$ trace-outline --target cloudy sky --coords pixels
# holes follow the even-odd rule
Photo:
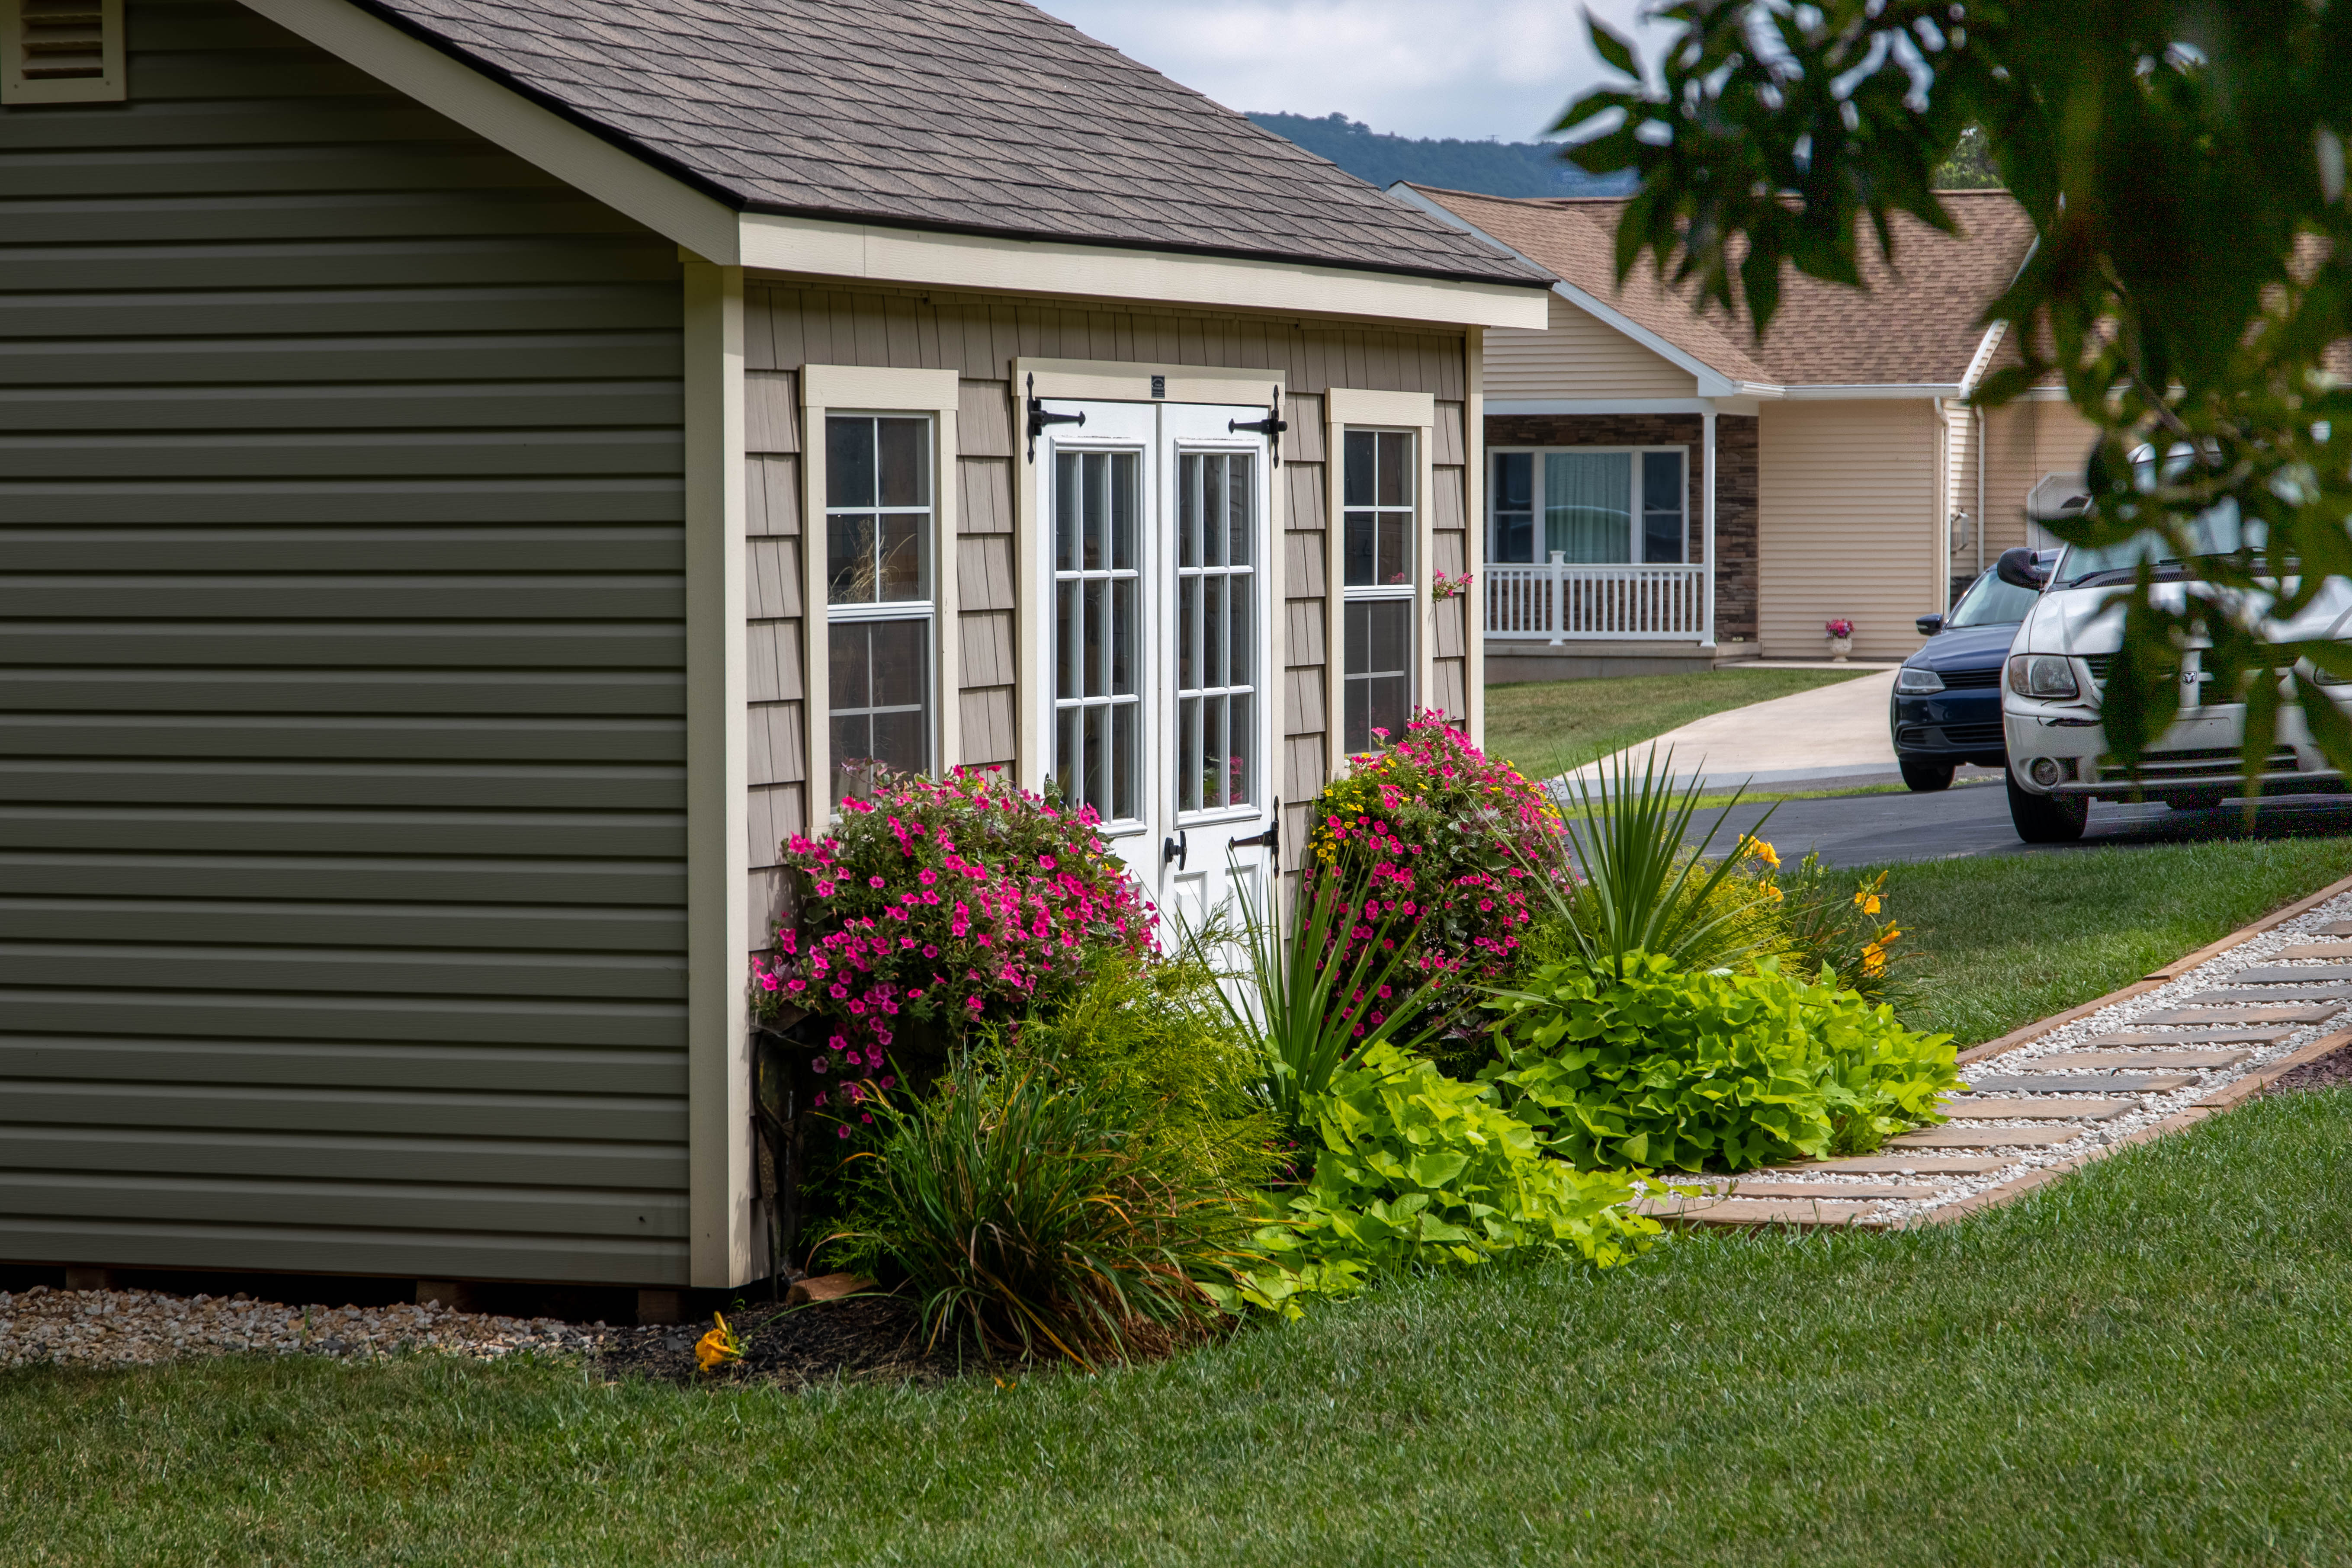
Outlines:
[[[1531,140],[1548,127],[1572,95],[1607,75],[1592,57],[1577,0],[1038,0],[1045,9],[1233,109],[1322,115],[1339,111],[1381,132],[1416,136]],[[1646,0],[1591,0],[1591,9],[1625,34]],[[1654,28],[1634,33],[1645,62],[1661,42]]]

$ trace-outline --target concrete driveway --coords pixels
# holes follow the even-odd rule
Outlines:
[[[1662,762],[1671,753],[1671,765],[1678,780],[1700,777],[1710,790],[1744,784],[1784,790],[1889,781],[1900,778],[1887,717],[1896,669],[1885,668],[1853,679],[1710,715],[1581,769],[1568,776],[1607,778],[1621,758],[1638,774],[1654,746]]]
[[[1790,865],[1809,850],[1817,850],[1826,864],[1849,866],[1992,854],[2067,854],[2104,846],[2137,846],[2227,837],[2279,837],[2352,834],[2352,796],[2289,797],[2264,802],[2251,833],[2237,805],[2202,811],[2174,811],[2161,805],[2095,804],[2085,836],[2077,845],[2029,846],[2016,838],[2008,813],[2005,790],[1997,777],[1933,794],[1894,793],[1790,801],[1774,805],[1761,834]],[[1719,853],[1766,816],[1765,804],[1735,806],[1711,849]],[[1716,807],[1696,814],[1693,841],[1723,813]]]

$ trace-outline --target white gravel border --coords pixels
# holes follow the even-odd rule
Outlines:
[[[2184,1035],[2225,1025],[2154,1026],[2141,1021],[2206,992],[2240,984],[2234,976],[2254,966],[2279,966],[2282,949],[2318,938],[2324,926],[2352,919],[2351,890],[2226,950],[2171,981],[2056,1027],[2018,1047],[1962,1068],[1962,1079],[2029,1070],[2039,1058],[2091,1049],[2147,1054],[2146,1065],[2112,1069],[2123,1073],[2159,1070],[2189,1072],[2196,1081],[2171,1092],[2033,1097],[2059,1102],[2070,1099],[2127,1100],[2133,1108],[2102,1121],[2082,1124],[2081,1135],[2066,1142],[2026,1147],[1882,1150],[1879,1158],[1993,1157],[2004,1161],[2000,1167],[1972,1174],[1827,1172],[1813,1168],[1773,1169],[1745,1173],[1749,1180],[1822,1186],[1824,1200],[1867,1201],[1872,1185],[1935,1184],[1941,1189],[1933,1200],[1882,1200],[1870,1212],[1871,1219],[1893,1223],[1921,1216],[2041,1169],[2073,1164],[2105,1145],[2116,1143],[2188,1110],[2217,1090],[2352,1022],[2352,981],[2314,982],[2338,986],[2344,994],[2312,998],[2341,1002],[2347,1011],[2320,1023],[2301,1026],[2274,1044],[2227,1043],[2249,1053],[2237,1065],[2221,1068],[2168,1068],[2160,1048],[2096,1044],[2096,1037],[2130,1029]],[[1947,1125],[1961,1127],[2065,1127],[2067,1122],[1977,1120],[1956,1115]],[[2352,959],[2285,961],[2284,966],[2320,969],[2352,963]],[[2283,988],[2290,981],[2254,982],[2262,989]],[[2200,1044],[2183,1037],[2184,1047]]]

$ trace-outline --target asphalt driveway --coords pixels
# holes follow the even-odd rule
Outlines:
[[[2065,854],[2102,846],[2131,846],[2238,837],[2273,837],[2352,834],[2352,796],[2291,797],[2264,803],[2250,832],[2236,804],[2204,811],[2174,811],[2161,805],[2095,804],[2085,836],[2077,845],[2029,846],[2017,839],[2009,816],[2005,791],[1995,778],[1935,794],[1895,793],[1788,801],[1775,805],[1762,835],[1788,863],[1815,849],[1828,865],[1845,866],[1992,854]],[[1733,810],[1713,847],[1718,852],[1765,817],[1766,805],[1743,804]],[[1701,833],[1722,814],[1719,807],[1698,812],[1695,826]]]

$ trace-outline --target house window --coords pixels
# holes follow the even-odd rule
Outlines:
[[[1139,534],[1141,454],[1132,451],[1065,451],[1055,455],[1054,501],[1055,727],[1053,776],[1063,803],[1091,805],[1107,823],[1141,819],[1139,650],[1141,632],[1140,541]]]
[[[1408,721],[1412,697],[1414,580],[1413,543],[1417,531],[1414,436],[1408,432],[1350,429],[1345,434],[1342,489],[1342,741],[1348,754],[1370,752],[1378,742],[1377,731],[1401,735]]]
[[[834,415],[826,416],[825,527],[832,785],[834,801],[867,793],[878,769],[920,773],[931,770],[936,603],[933,588],[932,425],[928,416]]]
[[[10,106],[122,100],[126,97],[122,0],[0,0],[0,103]]]
[[[1489,560],[1498,563],[1544,562],[1557,552],[1570,563],[1683,563],[1687,558],[1686,448],[1675,447],[1654,448],[1578,448],[1491,452]]]

